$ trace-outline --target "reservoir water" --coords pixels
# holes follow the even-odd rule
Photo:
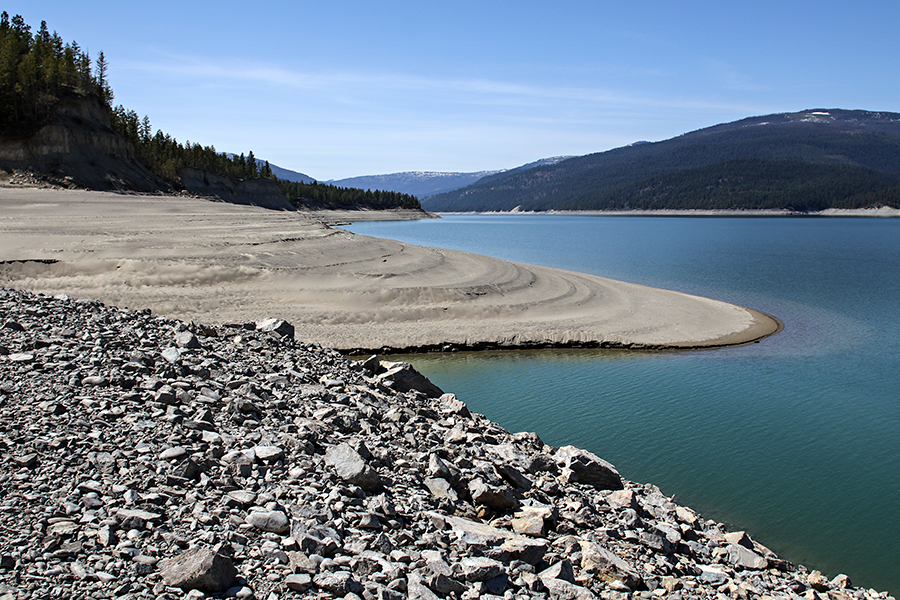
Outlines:
[[[720,218],[529,215],[447,215],[438,220],[354,224],[346,228],[358,234],[395,239],[418,245],[459,249],[514,261],[562,268],[724,300],[770,313],[783,320],[786,330],[755,345],[714,350],[661,353],[587,350],[552,350],[405,356],[444,390],[454,392],[472,408],[513,431],[536,431],[548,445],[573,444],[588,449],[615,464],[625,479],[657,485],[666,494],[712,518],[744,530],[788,560],[822,570],[829,577],[846,572],[857,585],[900,593],[900,220],[837,218]]]

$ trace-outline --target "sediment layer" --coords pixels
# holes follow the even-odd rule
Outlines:
[[[98,192],[0,188],[0,283],[23,289],[93,298],[122,307],[145,308],[173,317],[223,323],[251,320],[260,314],[274,314],[293,322],[300,337],[343,351],[363,349],[515,348],[557,346],[665,348],[688,348],[747,343],[774,333],[780,327],[776,319],[751,310],[704,298],[555,269],[519,264],[463,252],[420,247],[352,234],[325,226],[326,217],[313,213],[274,211],[180,197],[128,195]]]

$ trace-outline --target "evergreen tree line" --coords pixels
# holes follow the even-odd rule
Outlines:
[[[158,130],[153,134],[149,116],[141,117],[134,111],[118,104],[111,112],[111,124],[114,130],[130,141],[135,148],[137,158],[149,169],[172,186],[177,188],[181,186],[181,173],[185,167],[199,169],[234,179],[251,179],[261,177],[274,177],[267,161],[261,168],[251,150],[247,155],[231,156],[217,151],[214,146],[206,146],[188,141],[183,144],[170,135]]]
[[[237,180],[267,178],[277,181],[282,192],[297,205],[308,204],[336,207],[363,206],[373,208],[419,208],[419,201],[413,196],[386,191],[371,191],[314,183],[306,184],[276,179],[268,162],[260,164],[252,152],[231,156],[217,151],[215,147],[188,142],[182,143],[160,130],[153,133],[149,117],[142,117],[121,105],[111,107],[114,95],[108,80],[108,63],[101,50],[95,63],[76,42],[65,43],[56,32],[50,33],[44,20],[35,36],[19,14],[11,18],[5,10],[0,17],[0,134],[13,134],[26,131],[50,115],[60,98],[70,93],[98,97],[109,110],[112,128],[132,143],[138,160],[164,181],[175,188],[182,188],[181,176],[184,168],[195,168]]]
[[[50,34],[46,22],[42,22],[37,33],[33,35],[30,28],[19,14],[11,18],[5,10],[0,16],[0,133],[15,133],[29,127],[48,115],[61,95],[75,93],[95,95],[103,99],[108,106],[112,103],[113,95],[107,81],[108,65],[102,51],[94,65],[87,51],[82,50],[76,42],[65,43],[57,33]]]
[[[373,191],[354,188],[344,188],[316,182],[306,183],[281,180],[277,180],[280,189],[295,206],[323,206],[331,208],[359,206],[374,209],[386,209],[397,208],[416,209],[421,208],[418,199],[412,195],[398,192],[377,190]]]

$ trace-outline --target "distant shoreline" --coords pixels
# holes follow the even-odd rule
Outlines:
[[[792,211],[787,209],[733,210],[677,209],[642,210],[622,210],[606,211],[592,210],[576,211],[558,210],[536,211],[435,211],[436,215],[464,215],[468,214],[488,215],[492,214],[501,215],[553,215],[576,216],[638,216],[657,217],[661,216],[684,217],[844,217],[867,218],[895,218],[900,217],[900,209],[888,207],[865,209],[838,209],[832,208],[821,211],[813,212]]]

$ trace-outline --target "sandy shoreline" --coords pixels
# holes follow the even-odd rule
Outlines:
[[[333,230],[324,223],[361,217],[274,211],[180,197],[121,195],[100,192],[2,188],[0,200],[0,285],[46,293],[63,293],[136,309],[148,307],[157,313],[181,319],[224,323],[279,317],[294,323],[298,337],[338,349],[564,346],[568,345],[679,348],[741,344],[759,339],[777,331],[779,322],[766,315],[723,302],[556,269],[519,264],[463,252],[420,247]]]

